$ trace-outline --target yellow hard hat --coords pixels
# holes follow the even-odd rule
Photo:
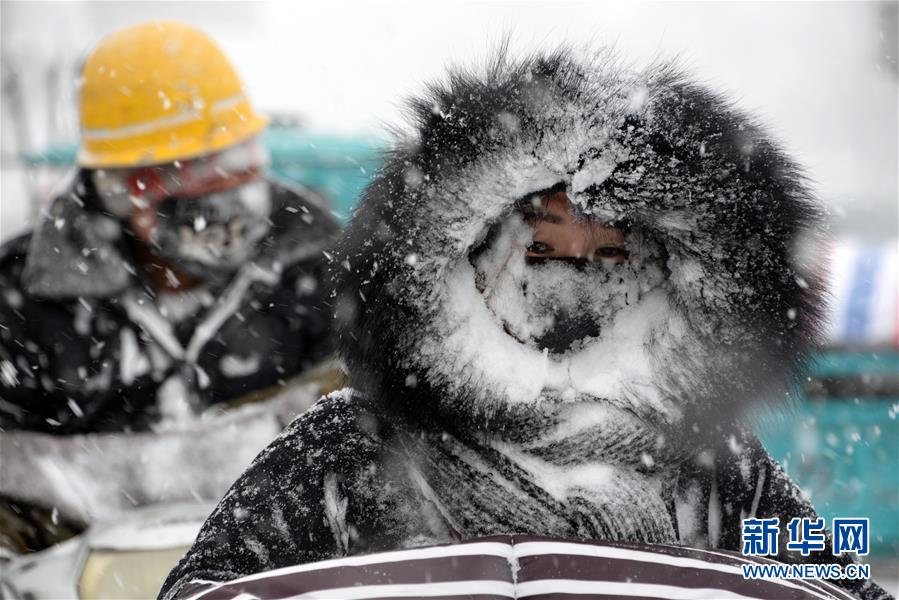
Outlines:
[[[179,22],[157,21],[123,29],[104,38],[90,55],[84,65],[80,95],[81,143],[77,158],[78,165],[89,168],[128,167],[161,164],[210,154],[235,144],[261,131],[268,121],[255,113],[243,89],[239,76],[217,45],[205,33]]]

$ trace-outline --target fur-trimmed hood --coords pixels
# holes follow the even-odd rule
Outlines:
[[[820,223],[820,212],[798,167],[756,121],[670,65],[655,66],[637,74],[620,67],[609,51],[583,58],[562,50],[513,61],[503,52],[483,70],[453,70],[448,79],[412,101],[410,114],[416,138],[394,152],[365,194],[341,245],[338,291],[342,346],[354,385],[365,393],[420,413],[439,411],[450,421],[469,420],[489,430],[504,427],[520,410],[532,410],[554,390],[561,402],[600,398],[658,424],[731,420],[747,404],[788,394],[814,341],[822,313],[819,284],[801,276],[794,259],[796,242]],[[564,189],[576,208],[603,221],[627,225],[631,248],[640,239],[660,245],[666,282],[623,310],[585,351],[556,356],[528,347],[505,333],[479,296],[471,257],[524,200],[551,189]]]

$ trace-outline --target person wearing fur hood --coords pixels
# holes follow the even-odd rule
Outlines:
[[[822,320],[821,283],[802,274],[794,258],[800,237],[817,231],[822,215],[799,169],[755,120],[669,65],[633,74],[605,52],[587,58],[562,50],[513,61],[503,52],[484,69],[458,70],[410,104],[416,138],[395,151],[367,190],[334,258],[338,284],[335,307],[352,388],[329,395],[292,423],[253,463],[212,513],[193,547],[169,576],[160,597],[173,598],[193,580],[223,580],[274,568],[340,556],[442,543],[502,533],[669,544],[739,551],[743,517],[814,517],[816,511],[744,423],[747,409],[762,402],[789,402]],[[536,234],[556,200],[567,206],[570,217],[613,234],[588,256],[550,260]],[[864,599],[886,596],[873,581],[839,583]],[[816,561],[783,551],[779,560]]]

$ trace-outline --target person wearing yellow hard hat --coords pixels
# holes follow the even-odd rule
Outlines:
[[[6,243],[0,253],[0,430],[69,434],[177,429],[208,407],[282,384],[332,352],[323,251],[340,231],[325,200],[310,191],[284,185],[266,176],[267,152],[259,137],[267,121],[254,110],[235,68],[205,33],[183,23],[159,21],[127,27],[104,38],[86,58],[81,76],[80,105],[81,142],[74,174],[50,204],[36,230]],[[0,496],[10,492],[0,477]]]

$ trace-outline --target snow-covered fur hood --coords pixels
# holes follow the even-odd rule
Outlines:
[[[56,299],[83,297],[110,297],[120,294],[133,285],[137,274],[126,240],[127,231],[120,221],[103,209],[88,170],[73,171],[69,181],[63,185],[63,191],[52,200],[30,240],[22,282],[26,291],[35,296]],[[269,233],[258,243],[259,250],[252,260],[260,270],[277,271],[301,261],[319,257],[323,248],[330,245],[339,228],[330,213],[327,201],[310,190],[285,184],[269,179],[272,202]]]
[[[337,311],[343,353],[354,385],[364,393],[407,411],[439,419],[444,427],[463,426],[520,437],[530,416],[563,410],[576,419],[581,408],[600,401],[641,421],[698,438],[693,432],[733,420],[749,404],[787,396],[817,335],[822,303],[818,283],[802,276],[794,260],[796,242],[820,223],[820,212],[797,166],[755,120],[670,65],[654,66],[639,74],[626,70],[606,50],[586,57],[562,50],[512,61],[504,51],[484,68],[452,70],[446,82],[432,86],[409,106],[416,137],[395,151],[367,190],[340,246]],[[664,279],[647,286],[642,279],[599,333],[574,351],[553,355],[510,335],[488,306],[472,258],[500,237],[496,229],[516,214],[522,202],[551,190],[564,190],[575,207],[587,215],[625,227],[632,260],[654,261]]]

